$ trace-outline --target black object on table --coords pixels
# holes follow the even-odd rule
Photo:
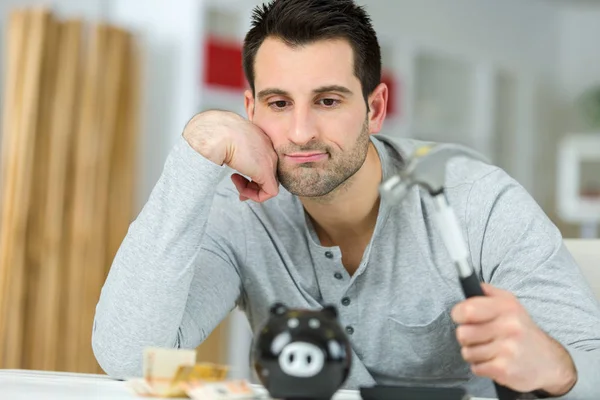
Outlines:
[[[360,394],[363,400],[465,400],[470,398],[465,389],[461,388],[438,388],[414,387],[387,385],[376,385],[371,387],[360,387]]]
[[[272,305],[269,319],[258,333],[253,347],[252,358],[256,374],[272,398],[302,400],[329,400],[347,379],[350,370],[352,353],[349,340],[338,321],[337,309],[333,306],[327,306],[321,310],[291,309],[280,303]]]

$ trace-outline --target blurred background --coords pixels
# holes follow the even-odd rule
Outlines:
[[[91,353],[90,337],[95,304],[118,245],[158,179],[165,159],[187,121],[197,112],[212,108],[229,109],[244,115],[242,94],[246,86],[241,67],[241,43],[250,23],[251,10],[260,0],[0,0],[0,103],[2,111],[0,211],[0,368],[46,369],[79,372],[101,372]],[[477,149],[519,181],[527,189],[566,237],[596,237],[600,214],[600,0],[363,0],[378,33],[383,56],[384,80],[391,88],[390,104],[383,134],[465,144]],[[198,359],[230,364],[236,377],[249,377],[247,350],[251,339],[245,318],[235,310],[198,350]]]

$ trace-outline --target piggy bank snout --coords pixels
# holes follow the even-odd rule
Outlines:
[[[302,342],[292,342],[284,347],[281,352],[278,359],[279,365],[282,371],[286,374],[293,377],[306,378],[315,376],[322,371],[325,363],[325,356],[322,350],[318,347],[310,343]]]

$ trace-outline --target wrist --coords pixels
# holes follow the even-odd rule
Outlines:
[[[221,111],[206,111],[196,115],[189,121],[184,130],[183,137],[194,150],[208,160],[218,165],[222,165],[226,163],[227,153],[227,132],[222,131],[223,125]]]

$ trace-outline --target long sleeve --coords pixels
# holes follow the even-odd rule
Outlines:
[[[92,346],[97,360],[106,373],[116,378],[142,376],[142,350],[148,346],[195,348],[207,336],[235,305],[241,295],[241,283],[236,267],[236,261],[218,247],[223,245],[207,236],[211,221],[217,224],[229,221],[217,221],[224,215],[215,204],[218,197],[216,188],[227,172],[227,168],[219,166],[207,160],[194,151],[181,137],[167,159],[161,176],[140,214],[132,224],[115,257],[97,305],[92,336]]]
[[[469,223],[468,237],[474,265],[480,267],[481,279],[515,294],[540,328],[563,345],[572,356],[578,373],[578,380],[575,386],[563,399],[579,400],[600,398],[600,306],[576,263],[564,245],[560,232],[523,188],[501,170],[495,170],[476,182],[472,187],[466,212]]]

